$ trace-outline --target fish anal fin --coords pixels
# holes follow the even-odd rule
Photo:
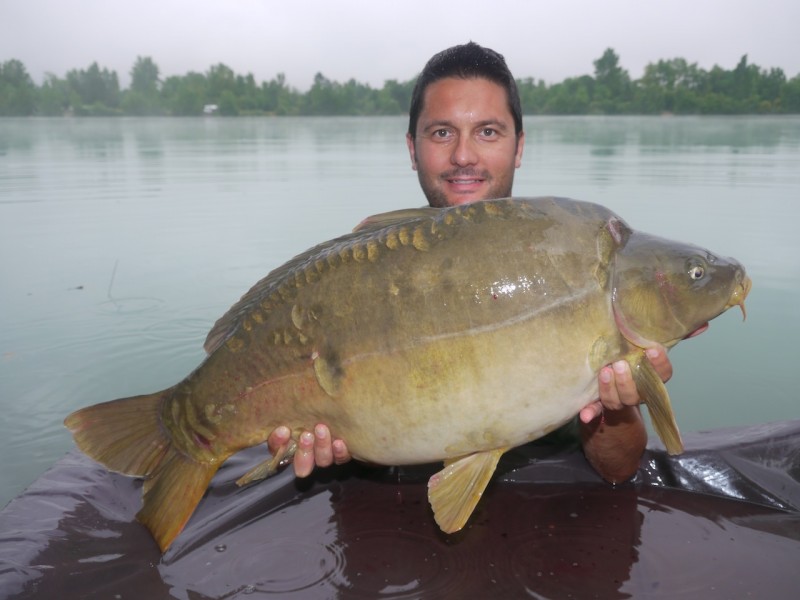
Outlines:
[[[430,478],[428,485],[428,497],[434,513],[434,517],[441,530],[447,533],[457,532],[464,526],[474,510],[493,474],[500,458],[507,448],[502,448],[473,454],[455,460],[447,461],[445,467]]]
[[[144,484],[143,506],[136,516],[138,520],[148,528],[162,551],[165,552],[184,527],[200,501],[218,468],[220,463],[211,464],[199,462],[171,448],[161,466]]]
[[[631,366],[633,378],[640,396],[645,404],[647,405],[653,427],[670,455],[681,454],[684,450],[683,444],[673,412],[669,395],[665,385],[642,351],[628,357],[628,361]]]
[[[240,487],[269,477],[276,473],[278,469],[284,462],[289,460],[295,453],[297,446],[295,440],[290,440],[288,443],[280,447],[273,457],[256,465],[248,471],[236,481],[236,485]]]

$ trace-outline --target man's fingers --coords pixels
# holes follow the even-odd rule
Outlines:
[[[595,401],[585,407],[580,411],[579,416],[581,423],[588,424],[603,413],[603,409],[602,405],[599,401]]]
[[[298,441],[296,453],[295,452],[293,463],[295,475],[300,478],[307,477],[313,471],[314,465],[314,447],[315,437],[311,432],[305,431],[300,436]]]
[[[288,427],[284,426],[280,426],[273,430],[268,439],[268,445],[270,453],[274,456],[278,450],[289,442],[291,433]]]
[[[603,367],[598,375],[600,400],[604,408],[612,410],[618,410],[626,406],[638,405],[640,399],[631,372],[629,364],[624,360],[614,362],[611,366]]]
[[[334,460],[336,464],[342,464],[347,462],[351,460],[352,458],[350,454],[344,441],[340,439],[335,439],[332,443],[332,449]]]
[[[314,450],[315,462],[317,466],[322,467],[330,466],[333,462],[333,454],[329,428],[322,424],[317,424],[314,430]]]
[[[622,404],[620,401],[615,382],[615,375],[613,370],[609,365],[602,368],[598,377],[599,385],[599,391],[600,401],[603,407],[613,410],[621,408]]]
[[[301,434],[297,442],[297,447],[293,460],[293,465],[296,476],[301,478],[309,476],[315,467],[327,467],[333,464],[342,464],[352,460],[351,456],[344,441],[339,439],[332,440],[329,428],[323,424],[317,424],[313,432],[305,431]],[[273,455],[290,442],[291,432],[287,426],[278,426],[269,436],[267,441],[270,451]]]
[[[620,360],[612,364],[616,389],[619,401],[623,405],[614,408],[622,408],[622,406],[629,406],[638,405],[640,400],[638,392],[632,377],[630,366],[626,360]]]
[[[646,355],[651,364],[663,382],[667,382],[673,375],[673,368],[666,351],[661,347],[655,347],[646,349]]]

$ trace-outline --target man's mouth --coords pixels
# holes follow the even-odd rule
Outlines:
[[[451,174],[446,174],[442,177],[449,185],[464,187],[469,187],[483,184],[487,179],[488,177],[472,173],[455,173]]]

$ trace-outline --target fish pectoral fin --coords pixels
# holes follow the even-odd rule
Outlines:
[[[297,446],[295,440],[290,440],[288,443],[280,447],[273,457],[258,464],[246,472],[243,476],[236,480],[236,485],[240,487],[269,477],[273,475],[277,472],[278,468],[290,460],[295,453]]]
[[[670,455],[681,454],[684,450],[682,439],[675,419],[667,389],[643,352],[639,352],[634,356],[629,356],[628,361],[631,366],[633,378],[640,396],[648,408],[653,426],[657,434],[664,444],[667,451]]]
[[[428,483],[428,497],[434,513],[434,517],[441,530],[447,533],[457,532],[464,526],[474,510],[494,472],[500,457],[509,448],[502,448],[473,454],[446,463],[444,468],[432,476]]]
[[[318,383],[328,396],[335,397],[339,394],[340,383],[343,373],[340,363],[333,353],[328,352],[324,354],[315,353],[313,363],[313,367],[316,379]]]

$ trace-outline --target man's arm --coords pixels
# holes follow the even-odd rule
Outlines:
[[[625,360],[603,368],[598,377],[600,398],[580,411],[581,435],[584,451],[589,462],[605,480],[614,483],[625,481],[635,474],[646,445],[647,434],[638,406],[640,399],[631,375],[630,367]],[[307,477],[315,466],[323,467],[348,462],[351,458],[343,439],[332,439],[328,427],[319,423],[312,432],[304,432],[300,437],[293,462],[296,477]],[[648,359],[664,382],[672,377],[672,366],[664,348],[647,349]],[[278,427],[269,435],[268,444],[273,455],[282,445],[289,443],[290,433],[288,427]]]
[[[637,472],[647,441],[647,432],[638,406],[640,399],[627,361],[618,361],[611,365],[603,368],[598,376],[600,399],[581,410],[579,417],[581,439],[584,453],[588,461],[603,479],[612,483],[619,483],[631,478]],[[664,383],[672,377],[672,366],[664,348],[649,348],[645,354]]]

